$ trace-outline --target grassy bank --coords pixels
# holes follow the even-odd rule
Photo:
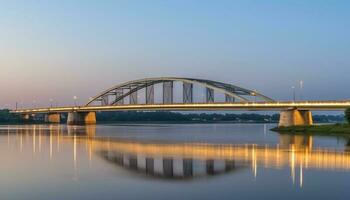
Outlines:
[[[331,135],[336,134],[349,134],[350,136],[350,125],[348,124],[341,124],[337,123],[338,124],[313,125],[301,126],[282,127],[278,127],[271,129],[272,131],[288,133],[312,133],[327,134]]]

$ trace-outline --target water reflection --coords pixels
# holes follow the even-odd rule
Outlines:
[[[99,154],[101,156],[109,162],[125,168],[136,172],[145,174],[151,177],[163,178],[176,179],[185,179],[201,177],[210,175],[211,176],[225,173],[233,171],[242,167],[237,165],[234,160],[218,160],[210,159],[204,160],[189,158],[179,157],[171,157],[149,156],[142,154],[125,154],[114,151],[100,151]]]
[[[192,143],[147,142],[143,141],[101,137],[96,134],[96,126],[68,126],[52,125],[48,126],[40,125],[35,125],[31,126],[9,126],[1,131],[1,135],[7,135],[7,142],[8,146],[15,145],[21,153],[26,145],[32,149],[33,155],[42,152],[47,153],[42,147],[43,143],[48,139],[49,149],[48,147],[49,158],[54,160],[54,151],[60,152],[62,144],[70,144],[72,147],[72,160],[74,164],[74,171],[78,170],[78,165],[79,157],[77,149],[80,146],[85,146],[84,150],[90,161],[91,161],[94,154],[107,162],[132,172],[137,172],[137,174],[143,174],[148,177],[182,180],[201,177],[205,177],[228,173],[234,173],[242,169],[251,170],[252,177],[257,177],[259,174],[259,168],[290,169],[290,180],[293,182],[303,186],[303,174],[307,169],[348,171],[350,168],[350,155],[348,152],[349,146],[342,150],[327,148],[314,147],[312,136],[304,135],[297,135],[279,134],[279,143],[272,145],[244,144],[226,144]]]

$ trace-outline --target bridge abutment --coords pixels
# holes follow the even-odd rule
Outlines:
[[[68,114],[67,124],[69,125],[81,125],[92,124],[96,124],[96,113],[94,112],[71,112],[69,113]]]
[[[313,120],[311,111],[307,110],[290,109],[290,110],[281,111],[280,114],[279,125],[277,126],[282,127],[294,126],[303,125],[311,125],[313,124]]]
[[[46,114],[45,117],[45,122],[50,123],[60,123],[61,121],[61,117],[59,113],[48,113],[50,114]]]

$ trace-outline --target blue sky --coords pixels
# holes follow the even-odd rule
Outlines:
[[[297,85],[299,80],[304,80],[304,97],[308,99],[350,99],[348,90],[350,69],[350,1],[203,1],[178,0],[174,1],[78,1],[29,1],[0,1],[0,90],[7,95],[1,95],[0,107],[12,105],[17,101],[24,105],[31,106],[34,99],[39,106],[47,106],[51,97],[61,105],[72,104],[72,96],[77,95],[81,104],[102,90],[118,83],[138,78],[164,76],[178,76],[204,78],[232,83],[244,87],[257,90],[276,99],[286,100],[292,97],[291,85]]]

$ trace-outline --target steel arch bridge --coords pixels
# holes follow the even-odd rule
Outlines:
[[[189,104],[194,103],[193,86],[196,85],[205,88],[205,103],[215,103],[215,98],[214,91],[225,95],[225,102],[231,103],[236,101],[241,102],[252,102],[249,98],[253,97],[254,101],[267,102],[274,102],[274,100],[258,92],[233,85],[216,81],[201,79],[174,77],[161,77],[157,78],[149,78],[130,81],[115,86],[106,90],[92,98],[90,100],[85,106],[90,106],[98,104],[103,106],[110,105],[122,105],[126,103],[124,99],[128,98],[129,100],[128,104],[139,104],[138,99],[138,92],[143,90],[145,93],[145,104],[155,104],[155,85],[162,84],[162,104],[174,104],[174,83],[178,82],[182,83],[182,104]]]
[[[109,111],[152,111],[164,110],[171,111],[180,111],[237,110],[276,110],[280,111],[280,117],[279,126],[309,125],[313,123],[311,110],[343,110],[350,107],[350,100],[340,101],[276,101],[258,92],[240,87],[230,84],[210,80],[189,78],[171,77],[161,77],[159,78],[149,78],[131,81],[120,84],[108,89],[94,97],[84,106],[73,106],[24,109],[11,111],[11,113],[21,114],[25,120],[36,114],[45,114],[45,121],[52,123],[59,123],[61,118],[60,113],[68,113],[67,124],[75,125],[84,124],[92,124],[96,123],[96,112]],[[205,89],[202,101],[194,100],[194,85]],[[182,101],[174,101],[174,94],[179,94],[173,84],[182,83]],[[222,100],[215,97],[216,92],[225,96]],[[140,97],[138,93],[144,93],[144,102]],[[162,102],[155,98],[155,94],[162,99]],[[159,92],[158,86],[162,86],[162,92]]]

